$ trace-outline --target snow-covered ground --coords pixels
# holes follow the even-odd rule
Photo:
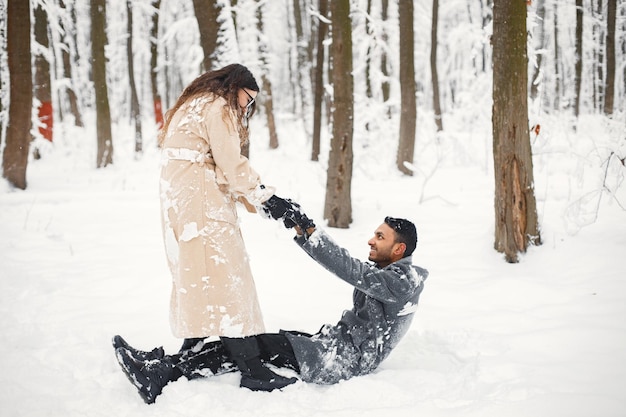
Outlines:
[[[43,146],[43,159],[29,162],[27,191],[11,190],[5,181],[0,182],[0,416],[251,416],[516,416],[626,416],[626,276],[623,269],[626,255],[626,170],[616,157],[625,157],[624,130],[599,118],[582,118],[576,134],[559,119],[547,120],[534,142],[536,195],[544,245],[530,249],[517,264],[508,264],[493,249],[493,180],[489,135],[461,121],[447,121],[451,132],[438,137],[419,131],[414,177],[403,177],[394,170],[394,139],[366,144],[355,136],[355,164],[352,193],[354,222],[349,230],[327,229],[334,238],[362,260],[368,255],[367,241],[386,214],[413,219],[418,228],[419,241],[413,262],[431,271],[410,333],[375,373],[326,387],[299,383],[280,392],[266,393],[239,389],[237,374],[170,384],[154,405],[145,405],[120,370],[109,341],[117,333],[141,349],[163,344],[168,352],[176,350],[181,342],[171,337],[168,321],[169,279],[160,231],[158,199],[158,153],[148,138],[144,157],[134,159],[130,132],[116,131],[115,165],[96,171],[94,133],[61,126],[55,146]],[[351,287],[330,275],[299,250],[281,224],[242,211],[240,219],[269,332],[282,328],[315,331],[324,323],[335,323],[350,304]],[[325,187],[325,164],[308,161],[310,150],[297,123],[280,120],[281,148],[269,151],[263,126],[254,126],[251,161],[266,183],[277,187],[277,194],[300,202],[306,212],[321,225]],[[602,181],[613,192],[602,191]]]

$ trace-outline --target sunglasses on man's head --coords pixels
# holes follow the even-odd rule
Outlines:
[[[407,222],[402,219],[398,219],[393,217],[387,216],[384,221],[389,226],[396,231],[401,231],[406,227],[406,223]]]

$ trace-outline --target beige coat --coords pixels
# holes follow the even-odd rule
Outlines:
[[[219,336],[240,337],[264,332],[264,325],[255,287],[239,225],[236,204],[237,200],[258,206],[272,195],[273,189],[260,187],[260,176],[251,168],[248,159],[240,155],[240,140],[235,125],[235,114],[227,110],[226,101],[209,95],[193,99],[184,104],[173,116],[163,143],[163,158],[160,187],[163,232],[168,261],[172,276],[172,287],[170,307],[170,322],[173,334],[180,338]]]

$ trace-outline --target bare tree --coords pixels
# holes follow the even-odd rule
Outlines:
[[[433,105],[436,125],[438,131],[443,131],[443,123],[441,109],[438,78],[437,63],[437,46],[438,42],[437,38],[438,18],[438,12],[439,4],[438,0],[433,0],[432,9],[431,40],[431,44],[430,65],[432,81],[433,95]]]
[[[158,130],[162,127],[164,122],[163,117],[162,102],[158,87],[157,76],[158,52],[159,17],[161,0],[152,0],[152,24],[150,32],[150,49],[151,53],[150,68],[150,76],[152,96],[154,108],[155,122]]]
[[[561,90],[561,86],[562,80],[561,80],[559,45],[558,17],[558,6],[556,1],[554,4],[554,62],[555,82],[555,86],[553,107],[555,110],[559,110],[561,105],[560,102]],[[580,85],[577,85],[578,90],[576,96],[580,91]],[[576,27],[578,32],[578,22]],[[582,30],[582,23],[581,28]],[[582,49],[582,42],[581,47]]]
[[[193,4],[196,18],[199,26],[201,44],[204,54],[203,66],[206,71],[212,70],[215,64],[215,51],[217,50],[219,29],[219,18],[222,6],[218,0],[193,0]]]
[[[6,123],[6,114],[5,109],[8,96],[7,97],[6,79],[5,75],[6,65],[6,56],[4,52],[6,49],[6,29],[7,11],[5,2],[0,2],[0,149],[4,139]]]
[[[593,18],[592,33],[594,44],[592,49],[594,58],[591,63],[594,69],[593,74],[593,96],[594,108],[601,111],[604,103],[604,88],[605,52],[604,48],[605,32],[603,23],[604,19],[603,4],[603,0],[595,0],[596,8],[594,12],[593,5],[594,1],[591,0],[592,10],[591,14]]]
[[[381,57],[381,72],[383,76],[383,80],[381,85],[383,100],[384,102],[388,102],[390,95],[390,73],[388,64],[387,59],[387,55],[386,51],[383,51]],[[381,14],[381,19],[383,23],[387,22],[388,18],[388,8],[389,0],[382,0]],[[387,45],[388,37],[387,31],[385,25],[385,29],[383,29],[382,38],[383,43]]]
[[[580,98],[582,79],[582,55],[583,51],[582,48],[583,44],[582,40],[583,36],[583,0],[576,0],[575,6],[576,8],[576,20],[575,43],[575,96],[574,113],[577,118],[580,113]]]
[[[400,37],[399,55],[401,98],[399,142],[398,147],[396,163],[398,169],[403,173],[407,175],[412,175],[413,171],[407,164],[413,164],[416,128],[416,90],[414,60],[414,39],[413,16],[413,1],[399,1],[399,15]]]
[[[615,64],[615,40],[616,14],[616,1],[608,1],[607,12],[607,21],[606,46],[607,68],[605,93],[604,110],[605,114],[609,115],[613,114],[615,83],[615,73],[616,69]]]
[[[48,21],[47,12],[41,3],[38,3],[34,11],[35,25],[35,39],[37,48],[35,53],[34,96],[38,102],[37,114],[39,123],[38,130],[42,137],[50,141],[53,141],[53,113],[49,56]]]
[[[3,176],[12,185],[20,189],[27,189],[26,175],[31,134],[32,89],[33,85],[32,78],[30,28],[30,1],[10,1],[7,10],[7,46],[8,64],[10,79],[10,101],[6,141],[3,153]]]
[[[296,34],[296,58],[297,56],[296,79],[299,92],[298,102],[301,104],[295,108],[300,110],[299,116],[303,121],[304,132],[310,137],[311,133],[310,128],[310,98],[311,94],[310,75],[311,57],[309,56],[311,43],[310,38],[310,34],[305,29],[304,23],[307,21],[301,7],[301,0],[293,0],[293,5],[294,19]]]
[[[495,185],[495,249],[504,254],[507,261],[513,263],[518,261],[518,254],[525,251],[530,244],[541,244],[534,192],[533,167],[528,124],[527,75],[528,60],[527,55],[526,3],[521,1],[495,0],[493,10],[493,146]]]
[[[133,36],[133,19],[132,2],[131,0],[127,0],[127,30],[128,34],[127,39],[127,56],[128,68],[129,84],[131,99],[131,119],[133,120],[135,127],[135,152],[140,154],[143,150],[143,139],[142,134],[141,111],[136,86],[134,72]]]
[[[105,46],[107,42],[105,23],[106,21],[106,0],[91,0],[91,29],[92,51],[92,64],[93,80],[95,91],[96,113],[97,147],[97,157],[96,164],[99,169],[113,163],[113,148],[111,128],[111,120],[106,75],[106,67]]]
[[[257,22],[258,28],[257,32],[259,48],[259,58],[261,62],[261,77],[263,93],[261,98],[266,116],[269,134],[269,146],[272,150],[278,148],[279,144],[278,135],[274,115],[272,91],[271,81],[269,77],[270,69],[270,52],[264,35],[263,11],[266,5],[266,2],[259,2],[257,8]]]
[[[531,79],[530,92],[530,97],[533,101],[539,96],[539,90],[540,76],[542,72],[542,65],[545,46],[545,24],[544,26],[545,18],[545,0],[536,0],[537,29],[535,34],[537,49],[539,51],[536,55],[536,61]]]
[[[324,86],[325,52],[324,41],[326,38],[328,25],[326,16],[328,12],[328,0],[319,0],[317,24],[317,33],[316,60],[314,80],[314,109],[313,132],[312,149],[311,160],[315,161],[319,160],[321,137],[322,111],[324,100]]]
[[[74,42],[76,22],[76,16],[74,6],[66,7],[65,1],[59,0],[59,7],[62,12],[59,20],[59,24],[61,39],[61,59],[63,68],[64,86],[64,90],[67,97],[67,104],[69,107],[69,112],[74,116],[74,126],[83,127],[82,115],[79,107],[73,75],[72,66],[72,58],[71,51],[75,51],[76,42]],[[63,105],[59,107],[63,110]],[[61,99],[61,103],[65,102]],[[64,113],[60,112],[61,116]]]
[[[352,221],[351,188],[353,156],[353,89],[352,40],[350,12],[350,0],[334,0],[330,2],[332,42],[331,50],[332,68],[332,79],[341,81],[333,84],[332,116],[333,123],[331,145],[329,156],[324,214],[324,218],[328,220],[328,227],[347,228]]]

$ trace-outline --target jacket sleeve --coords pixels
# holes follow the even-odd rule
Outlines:
[[[396,262],[382,269],[352,257],[347,250],[339,246],[321,229],[317,229],[308,239],[297,237],[296,241],[306,253],[310,255],[314,260],[341,279],[373,298],[386,303],[404,302],[415,290],[419,284],[418,280],[409,262],[402,263]]]
[[[228,189],[235,199],[244,198],[253,205],[258,206],[271,197],[274,190],[270,187],[266,188],[262,187],[260,177],[251,167],[248,159],[241,154],[240,140],[233,113],[225,110],[223,100],[216,100],[212,105],[208,106],[204,119],[211,154],[217,169],[221,170],[228,185]],[[223,114],[228,114],[227,118],[223,118]]]

